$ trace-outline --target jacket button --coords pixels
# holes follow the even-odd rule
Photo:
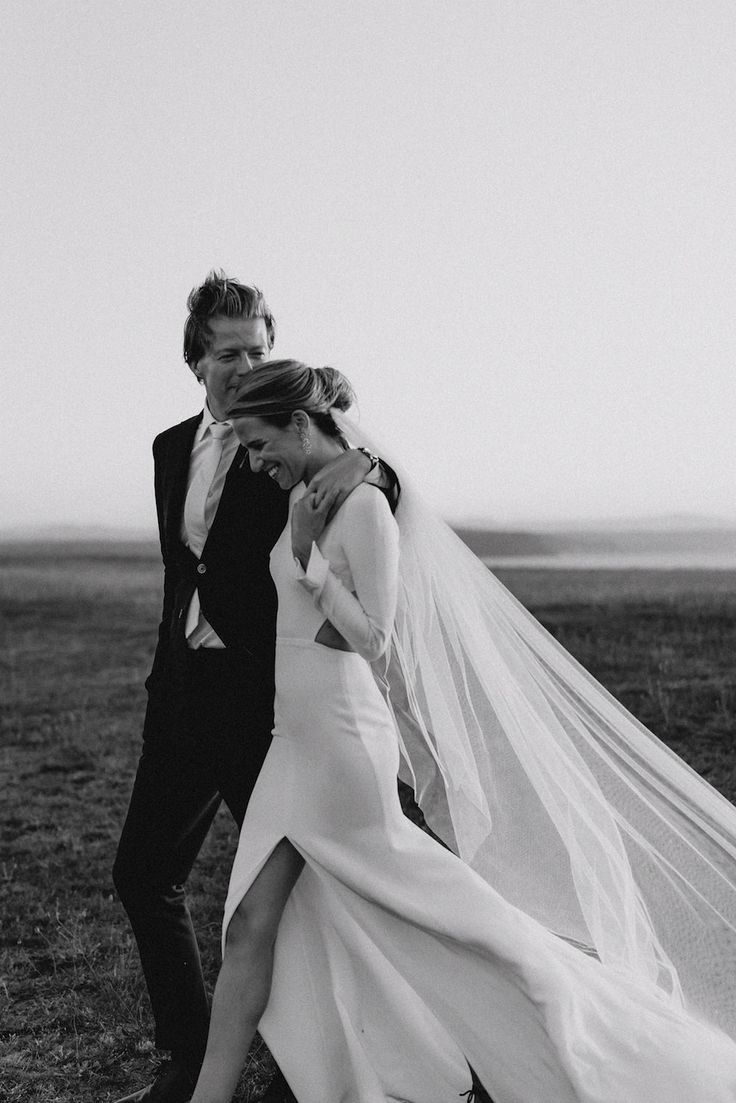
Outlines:
[[[202,575],[206,573],[207,569],[206,565],[201,562],[197,566],[196,570],[198,574]]]

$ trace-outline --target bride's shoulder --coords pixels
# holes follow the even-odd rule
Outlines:
[[[392,513],[385,494],[381,488],[372,484],[363,482],[351,492],[338,512],[338,516],[342,515],[345,521],[356,522],[359,518],[369,522],[376,523],[387,520],[393,522]]]
[[[346,502],[353,501],[357,503],[365,503],[366,505],[375,506],[376,502],[386,502],[385,494],[381,488],[374,484],[366,482],[361,482],[347,498]]]

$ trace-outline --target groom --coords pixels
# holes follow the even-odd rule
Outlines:
[[[189,295],[183,357],[207,393],[203,412],[161,433],[154,441],[155,494],[164,571],[163,611],[152,669],[146,683],[148,694],[141,756],[112,875],[135,934],[156,1025],[156,1046],[172,1054],[152,1083],[117,1103],[184,1103],[191,1095],[205,1048],[209,1011],[198,948],[185,896],[185,883],[222,799],[240,827],[249,798],[270,743],[273,715],[276,599],[268,568],[269,553],[286,521],[288,498],[269,478],[254,474],[225,417],[228,390],[241,376],[269,359],[275,336],[275,322],[261,292],[214,271]],[[350,449],[325,472],[322,488],[335,507],[374,470],[374,458]],[[272,1103],[294,1099],[279,1073],[265,1098]],[[379,468],[372,477],[397,492],[395,477]]]

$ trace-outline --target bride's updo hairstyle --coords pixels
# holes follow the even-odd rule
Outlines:
[[[279,427],[287,426],[294,411],[302,410],[308,414],[318,428],[329,437],[343,438],[329,411],[334,409],[345,411],[355,402],[355,395],[349,380],[337,370],[329,367],[313,368],[297,360],[285,359],[272,361],[251,371],[240,383],[229,405],[227,412],[227,419],[250,416],[260,418]]]

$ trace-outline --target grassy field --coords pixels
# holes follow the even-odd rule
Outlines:
[[[0,993],[4,1009],[0,1036],[1,1098],[8,1103],[104,1103],[145,1082],[151,1068],[150,1020],[134,946],[111,883],[110,869],[136,763],[144,700],[142,684],[150,662],[159,608],[160,568],[154,557],[131,550],[116,556],[86,549],[14,548],[0,548],[0,621],[2,625],[2,737]],[[732,800],[736,800],[736,666],[736,572],[503,571],[499,575],[571,652],[639,717]],[[216,975],[220,914],[236,835],[223,813],[205,845],[191,882],[192,906],[209,977]],[[256,1050],[241,1085],[240,1100],[257,1101],[269,1076],[268,1054]]]

